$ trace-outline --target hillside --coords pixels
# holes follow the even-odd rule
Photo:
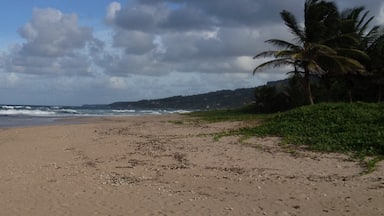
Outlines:
[[[229,90],[224,90],[202,94],[195,95],[189,96],[177,96],[160,99],[148,100],[142,100],[134,102],[116,102],[108,105],[111,107],[117,109],[176,109],[195,110],[218,109],[233,108],[240,107],[247,104],[251,103],[254,99],[254,88],[241,88],[243,89]]]

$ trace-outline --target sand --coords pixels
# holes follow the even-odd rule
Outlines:
[[[253,138],[243,141],[238,137],[225,137],[217,141],[211,134],[242,126],[242,122],[207,123],[191,121],[188,117],[177,115],[90,119],[83,123],[4,129],[0,129],[0,215],[255,215],[384,215],[384,162],[379,163],[377,170],[369,174],[361,175],[363,168],[349,157],[341,154],[324,154],[279,146],[280,138]]]

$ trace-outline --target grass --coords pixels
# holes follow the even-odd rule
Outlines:
[[[361,159],[361,163],[364,168],[364,170],[362,174],[367,174],[371,173],[376,170],[377,166],[377,163],[383,160],[384,160],[384,156],[376,156],[368,160]]]
[[[384,155],[384,104],[357,103],[349,104],[342,103],[328,104],[324,103],[313,106],[305,106],[283,113],[277,114],[266,123],[259,127],[245,129],[256,135],[262,136],[273,135],[283,137],[288,143],[302,145],[308,145],[309,149],[329,152],[352,152],[363,155],[376,155],[374,154]]]
[[[286,112],[269,115],[256,115],[249,112],[249,107],[245,110],[227,110],[192,113],[191,116],[199,117],[206,121],[212,122],[214,121],[263,120],[261,125],[242,128],[219,134],[214,139],[218,139],[223,136],[234,135],[239,135],[247,137],[256,136],[277,136],[282,137],[284,142],[295,145],[302,145],[307,146],[311,150],[326,152],[331,152],[352,153],[359,158],[365,163],[368,170],[373,170],[377,162],[384,160],[384,104],[366,103],[355,103],[351,104],[343,103],[324,103],[311,106],[304,106]],[[365,156],[373,156],[371,160],[364,162]]]
[[[257,114],[253,112],[253,107],[252,105],[241,108],[237,109],[217,110],[205,111],[201,111],[184,114],[185,115],[192,117],[197,117],[205,121],[210,122],[231,121],[251,121],[258,120],[258,121],[266,119],[271,116],[267,114]]]

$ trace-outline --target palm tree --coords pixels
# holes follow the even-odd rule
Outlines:
[[[367,52],[370,57],[369,67],[368,68],[369,70],[372,74],[373,83],[379,86],[378,87],[377,101],[381,103],[383,95],[384,79],[384,60],[383,62],[384,56],[384,33],[382,32],[381,31],[381,36],[377,37],[367,49]]]
[[[378,38],[379,26],[375,26],[369,30],[370,23],[375,18],[372,16],[368,18],[369,11],[365,11],[365,7],[358,7],[354,8],[343,10],[339,15],[339,21],[338,30],[335,35],[335,37],[327,42],[328,46],[336,47],[342,55],[352,58],[356,59],[361,62],[365,64],[366,66],[370,66],[370,56],[368,55],[368,51]],[[362,72],[367,72],[363,70],[356,70],[356,68],[352,68],[341,75],[345,78],[344,79],[347,83],[348,89],[348,93],[349,101],[352,102],[352,98],[353,78],[357,76],[364,75]],[[337,71],[331,71],[334,75],[338,75]],[[353,50],[353,52],[349,51]]]
[[[342,14],[342,18],[344,21],[344,25],[343,29],[345,32],[354,33],[359,40],[359,49],[365,51],[370,58],[364,62],[369,73],[372,79],[374,84],[378,85],[378,95],[377,101],[381,103],[382,97],[382,91],[384,84],[384,61],[383,63],[384,55],[384,30],[383,26],[377,25],[373,26],[372,28],[368,29],[370,25],[374,18],[374,16],[368,17],[369,11],[365,11],[365,7],[358,7],[353,9],[345,10]],[[361,15],[362,11],[365,13]]]
[[[330,2],[314,0],[306,0],[304,10],[305,18],[304,29],[297,22],[295,16],[285,10],[280,13],[282,19],[294,37],[296,43],[293,43],[277,39],[271,39],[266,42],[281,48],[283,50],[267,51],[258,54],[253,58],[268,57],[273,57],[274,59],[261,64],[254,69],[253,73],[269,67],[277,67],[289,65],[294,67],[297,72],[299,68],[303,69],[302,73],[309,104],[314,104],[311,88],[310,75],[320,75],[327,73],[330,69],[345,72],[353,69],[362,70],[365,68],[356,60],[339,54],[338,50],[326,45],[326,41],[329,40],[337,27],[332,25],[338,20],[338,14],[336,5]]]

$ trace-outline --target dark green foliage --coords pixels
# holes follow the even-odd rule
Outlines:
[[[292,76],[289,80],[288,85],[284,89],[288,97],[289,105],[289,109],[305,105],[307,102],[306,98],[305,89],[302,77],[297,74]]]
[[[270,111],[281,110],[302,105],[302,101],[298,100],[297,96],[307,98],[306,104],[334,101],[346,101],[350,102],[359,101],[381,101],[383,97],[384,81],[383,59],[384,53],[384,28],[379,25],[370,27],[374,19],[363,6],[338,11],[335,1],[315,0],[306,0],[304,6],[304,26],[299,25],[294,15],[284,9],[280,14],[282,19],[293,37],[293,42],[276,39],[272,39],[265,41],[280,49],[273,51],[265,51],[258,54],[253,58],[270,57],[274,58],[259,65],[254,69],[253,73],[269,67],[292,66],[297,78],[301,78],[301,85],[291,86],[283,91],[278,90],[274,92],[270,89],[260,89],[260,93],[272,95],[268,103],[263,102],[268,100],[263,97],[260,98],[265,109]],[[321,81],[317,83],[313,83],[310,78],[314,75],[318,76]],[[287,103],[285,108],[279,107]]]
[[[197,117],[209,122],[230,121],[247,121],[258,120],[266,118],[268,115],[257,114],[255,113],[256,107],[255,109],[255,104],[252,104],[238,109],[216,110],[195,112],[184,114],[185,115],[193,117]]]
[[[250,132],[255,135],[263,135],[261,136],[271,135],[284,137],[289,143],[301,145],[308,145],[310,149],[323,151],[354,152],[359,152],[365,155],[370,154],[384,154],[384,104],[355,103],[351,104],[340,103],[328,104],[322,104],[311,106],[306,106],[275,115],[271,120],[259,127],[242,129],[244,131]]]
[[[314,98],[317,103],[328,102],[352,102],[356,101],[369,102],[377,102],[377,85],[372,85],[371,79],[369,76],[353,75],[350,76],[349,79],[345,79],[345,75],[340,75],[338,76],[323,76],[321,80],[313,86]]]
[[[371,102],[376,102],[377,100],[378,85],[373,85],[372,82],[371,77],[367,76],[360,76],[356,75],[350,77],[350,81],[340,77],[345,75],[340,75],[338,76],[322,76],[321,79],[314,76],[311,80],[312,91],[313,93],[313,98],[316,103],[333,102],[350,102],[351,98],[352,101]],[[255,112],[262,113],[271,113],[284,111],[305,105],[307,104],[304,85],[301,75],[294,75],[287,81],[281,81],[280,84],[263,86],[255,88]]]
[[[255,111],[262,113],[272,113],[289,109],[291,107],[288,96],[283,91],[279,91],[276,86],[260,86],[262,87],[258,87],[255,91]]]

